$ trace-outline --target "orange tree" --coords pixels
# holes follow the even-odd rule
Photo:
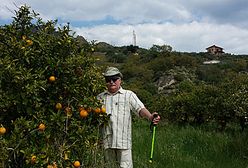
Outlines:
[[[78,167],[81,165],[88,167],[97,167],[101,161],[101,151],[98,145],[100,141],[99,130],[100,126],[107,123],[109,117],[106,115],[105,110],[96,113],[94,109],[101,108],[101,103],[96,99],[96,95],[104,89],[99,69],[96,65],[92,55],[94,44],[87,43],[84,45],[73,36],[68,24],[64,26],[57,26],[57,21],[42,21],[38,14],[33,11],[27,6],[22,6],[15,12],[16,14],[11,24],[0,27],[0,75],[1,79],[0,100],[0,125],[2,132],[0,136],[0,162],[2,167]]]

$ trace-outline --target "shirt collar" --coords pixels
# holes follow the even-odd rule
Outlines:
[[[123,94],[124,92],[124,90],[121,86],[118,91],[115,93],[110,93],[107,89],[104,94],[112,95],[119,94],[117,93]]]

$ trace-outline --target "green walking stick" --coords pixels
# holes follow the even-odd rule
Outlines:
[[[157,125],[153,124],[153,122],[151,123],[152,131],[152,140],[151,149],[150,158],[149,162],[152,163],[153,159],[154,147],[155,139],[156,129]],[[155,118],[159,115],[155,114],[154,117]]]

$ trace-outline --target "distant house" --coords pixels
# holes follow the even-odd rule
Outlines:
[[[206,49],[208,53],[215,55],[220,55],[224,53],[223,48],[220,47],[215,45],[213,45],[207,48]]]

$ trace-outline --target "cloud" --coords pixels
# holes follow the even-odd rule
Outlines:
[[[122,1],[110,0],[103,0],[96,2],[96,0],[72,0],[68,1],[64,0],[44,0],[40,1],[28,0],[15,0],[11,1],[7,0],[2,0],[0,6],[1,13],[0,18],[10,18],[13,14],[7,9],[16,10],[15,4],[19,6],[26,4],[32,7],[37,12],[41,14],[42,18],[51,19],[60,19],[67,22],[82,21],[93,21],[102,20],[108,16],[112,17],[115,20],[117,20],[124,24],[159,23],[171,22],[175,23],[197,21],[205,21],[224,24],[235,24],[238,26],[247,26],[248,24],[246,17],[248,13],[248,5],[247,0],[217,0],[219,1],[211,0],[200,1],[198,0],[153,0],[155,1],[147,0],[135,0],[137,1],[129,0]]]
[[[172,46],[174,50],[178,51],[193,52],[205,51],[205,48],[213,44],[219,45],[224,48],[226,52],[238,54],[248,54],[246,47],[248,37],[246,28],[248,24],[246,17],[248,14],[248,5],[247,0],[206,0],[202,1],[196,0],[139,0],[127,0],[123,1],[109,0],[103,0],[96,2],[96,0],[44,0],[40,1],[28,0],[1,0],[0,9],[0,24],[4,23],[13,16],[13,11],[18,9],[16,6],[20,6],[24,4],[31,6],[34,11],[38,12],[43,20],[50,20],[58,19],[60,24],[70,22],[73,29],[76,33],[81,35],[90,41],[94,40],[107,42],[113,45],[127,45],[132,44],[132,31],[135,30],[137,37],[137,44],[142,47],[148,48],[155,44],[167,44]]]
[[[193,0],[189,0],[187,1],[182,1],[182,5],[187,9],[197,18],[203,21],[203,20],[207,20],[210,22],[221,24],[232,24],[234,25],[243,27],[248,26],[248,22],[247,19],[245,19],[248,14],[248,5],[247,0],[234,0],[236,1],[230,0],[217,0],[219,1],[213,0],[207,0],[203,1]]]
[[[86,0],[88,1],[76,0],[65,1],[61,0],[44,0],[40,1],[26,0],[15,0],[15,5],[20,6],[26,4],[30,6],[42,16],[46,18],[55,19],[59,18],[63,20],[72,21],[79,21],[100,20],[106,17],[106,16],[110,16],[117,20],[121,20],[123,23],[134,24],[148,22],[162,22],[170,20],[175,22],[180,21],[186,21],[191,19],[191,14],[182,4],[169,0],[166,1],[162,0],[151,1],[149,0],[138,0],[134,1],[130,0],[123,1],[109,0],[102,0],[98,2],[94,0]],[[11,1],[7,0],[3,0],[1,7],[7,7],[13,10],[17,8]],[[12,15],[9,11],[9,13],[1,14],[6,18]]]
[[[235,54],[247,54],[248,52],[246,45],[248,41],[248,30],[240,28],[235,27],[231,25],[219,25],[206,23],[196,22],[193,22],[185,24],[175,24],[171,23],[157,24],[154,23],[152,24],[124,25],[104,25],[88,28],[87,27],[79,28],[73,27],[73,29],[76,33],[76,34],[84,36],[88,41],[96,40],[97,41],[103,41],[113,45],[120,46],[133,44],[133,37],[132,33],[134,29],[135,30],[137,42],[136,41],[137,45],[143,48],[150,48],[154,44],[162,45],[166,44],[172,46],[173,50],[177,51],[186,52],[205,52],[207,47],[214,44],[224,48],[225,52]]]

